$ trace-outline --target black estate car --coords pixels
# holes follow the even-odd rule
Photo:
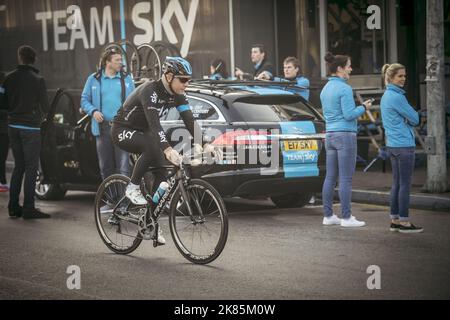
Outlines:
[[[188,99],[195,117],[201,124],[205,138],[224,151],[223,159],[213,164],[203,164],[192,169],[192,175],[207,180],[225,197],[237,196],[247,198],[258,196],[268,196],[278,207],[301,206],[306,204],[313,193],[321,191],[325,169],[325,152],[324,148],[325,126],[322,116],[315,107],[291,90],[288,85],[282,86],[271,83],[198,80],[192,83],[187,90]],[[41,170],[36,190],[37,196],[41,199],[55,199],[62,198],[67,190],[95,190],[101,181],[96,152],[95,139],[91,133],[89,116],[81,117],[74,97],[66,92],[59,91],[54,98],[47,120],[43,125],[43,145],[41,159]],[[188,136],[177,110],[173,108],[160,119],[173,147],[177,149],[185,145],[184,137]]]

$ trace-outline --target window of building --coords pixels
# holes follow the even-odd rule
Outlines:
[[[352,62],[353,74],[374,74],[381,73],[381,69],[386,60],[386,39],[385,0],[328,0],[327,4],[328,40],[328,50],[334,54],[342,54],[351,56]],[[372,5],[376,5],[380,10],[381,28],[372,30],[367,27],[367,21],[372,15],[372,13],[367,13],[367,8]]]

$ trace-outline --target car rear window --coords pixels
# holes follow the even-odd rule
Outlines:
[[[282,103],[266,104],[246,102],[235,102],[233,105],[244,121],[261,122],[276,122],[293,121],[303,117],[305,118],[310,118],[313,120],[318,120],[317,116],[311,108],[299,100],[298,102],[288,103]]]

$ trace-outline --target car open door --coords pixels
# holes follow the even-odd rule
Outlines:
[[[77,106],[74,101],[74,97],[66,91],[58,90],[52,102],[48,116],[42,127],[42,140],[41,165],[43,176],[42,183],[63,185],[64,184],[79,184],[91,182],[99,180],[98,169],[98,162],[95,149],[95,140],[90,133],[90,122],[87,116],[80,120],[80,114]]]

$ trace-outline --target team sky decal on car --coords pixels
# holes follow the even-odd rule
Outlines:
[[[223,159],[219,164],[247,164],[270,165],[272,175],[282,168],[285,178],[310,177],[319,176],[318,162],[321,145],[319,141],[323,139],[322,135],[317,133],[313,122],[308,121],[279,122],[280,129],[246,130],[228,130],[220,135],[214,140],[213,145],[223,148]],[[282,161],[282,165],[280,168],[278,161],[279,154],[281,154]],[[273,150],[280,150],[274,153]]]
[[[318,142],[312,139],[310,140],[295,140],[281,141],[280,146],[283,158],[283,164],[284,174],[286,178],[319,176],[319,169],[317,164],[319,155],[319,149]],[[316,134],[316,130],[312,121],[292,121],[290,122],[284,122],[280,123],[281,130],[283,135],[295,135],[300,133],[303,135],[312,134]]]

